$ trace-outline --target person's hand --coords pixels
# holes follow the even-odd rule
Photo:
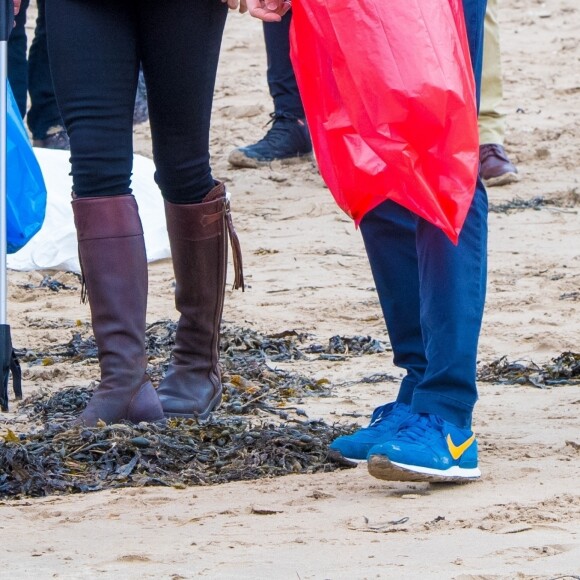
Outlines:
[[[254,17],[267,22],[275,22],[280,21],[282,17],[291,7],[291,0],[241,0],[241,3],[245,5],[248,12]]]
[[[239,0],[221,0],[223,4],[224,3],[227,3],[229,9],[233,10],[237,9],[239,4]],[[241,7],[240,10],[241,12]]]
[[[280,21],[283,15],[291,8],[291,4],[290,0],[222,0],[222,2],[227,3],[228,7],[235,10],[239,7],[240,13],[249,12],[252,16],[267,22],[275,22]]]

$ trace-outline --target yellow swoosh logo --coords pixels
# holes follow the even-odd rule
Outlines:
[[[446,440],[450,453],[454,460],[459,459],[463,454],[472,444],[475,440],[475,433],[463,443],[457,447],[452,440],[450,434],[448,434]]]

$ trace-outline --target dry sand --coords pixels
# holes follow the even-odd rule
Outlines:
[[[0,578],[236,578],[293,579],[406,578],[477,579],[580,578],[580,391],[577,384],[548,389],[482,383],[474,424],[480,443],[481,482],[457,487],[382,482],[369,476],[363,464],[354,470],[185,489],[148,488],[0,502],[0,529],[4,544]],[[485,365],[502,356],[544,364],[565,351],[579,351],[580,313],[580,140],[580,8],[575,0],[507,0],[501,3],[508,150],[521,170],[521,182],[488,191],[492,205],[540,197],[551,202],[536,209],[490,213],[489,292],[479,359]],[[217,88],[211,147],[216,176],[226,180],[232,193],[235,222],[243,245],[248,288],[245,293],[227,291],[224,320],[269,333],[295,328],[324,341],[334,334],[366,334],[387,340],[360,234],[334,204],[312,164],[235,171],[226,164],[231,147],[252,142],[263,134],[270,107],[265,78],[265,58],[260,23],[231,13],[227,26]],[[19,285],[38,282],[45,273],[9,273],[9,319],[16,348],[36,348],[69,340],[73,321],[90,317],[75,291],[22,290]],[[398,383],[362,384],[360,377],[379,371],[400,375],[387,353],[335,363],[316,361],[293,363],[292,369],[333,381],[335,397],[306,401],[308,416],[349,423],[353,412],[360,412],[363,425],[375,406],[393,398]],[[170,262],[152,263],[149,321],[174,317]],[[26,393],[42,385],[63,386],[85,383],[93,371],[58,366],[24,369]],[[147,124],[136,130],[137,152],[151,156]],[[256,506],[274,513],[259,516]],[[66,282],[68,274],[52,274]]]

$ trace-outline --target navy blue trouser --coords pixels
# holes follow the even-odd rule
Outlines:
[[[397,400],[411,405],[413,412],[435,414],[461,427],[470,428],[472,411],[477,399],[476,374],[477,348],[485,300],[487,261],[487,194],[479,177],[474,197],[457,245],[453,245],[442,231],[394,202],[386,201],[364,216],[360,226],[393,350],[395,364],[406,370]],[[479,93],[482,60],[483,28],[486,0],[463,0],[473,67]]]
[[[172,203],[194,203],[200,201],[214,186],[209,159],[209,128],[216,73],[222,36],[228,7],[219,0],[50,0],[46,10],[49,52],[56,95],[70,140],[73,186],[77,197],[109,196],[130,193],[133,152],[133,114],[140,62],[146,79],[156,181],[164,197]]]
[[[15,26],[9,39],[8,47],[8,74],[12,89],[20,111],[21,115],[26,117],[27,124],[35,141],[45,139],[50,128],[63,125],[54,92],[48,57],[45,18],[45,0],[37,0],[38,15],[36,20],[34,37],[28,52],[25,27],[29,0],[23,0],[20,11],[16,18]],[[26,112],[28,92],[30,96],[30,109]]]
[[[304,111],[290,57],[289,31],[292,17],[292,11],[288,11],[283,17],[281,22],[268,23],[264,21],[263,28],[267,59],[267,80],[270,94],[273,100],[275,115],[297,118],[304,118]]]
[[[26,12],[29,4],[29,0],[22,0],[21,7],[18,15],[16,15],[14,27],[9,37],[7,47],[7,54],[8,78],[17,104],[21,115],[24,119],[27,108],[28,86],[27,38],[25,26],[26,22]]]

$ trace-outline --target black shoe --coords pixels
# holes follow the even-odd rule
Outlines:
[[[272,113],[271,118],[272,126],[263,138],[256,143],[233,150],[228,159],[229,163],[234,167],[255,168],[269,163],[276,160],[290,162],[312,158],[312,146],[307,125],[305,120]]]
[[[57,127],[54,127],[48,130],[47,134],[44,139],[33,139],[33,147],[63,150],[70,150],[70,143],[68,135],[66,131],[61,125]]]
[[[144,123],[149,120],[149,115],[146,88],[144,76],[142,70],[140,70],[139,77],[133,116],[133,126]]]

